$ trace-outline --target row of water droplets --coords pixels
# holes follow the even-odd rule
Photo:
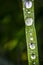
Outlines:
[[[33,23],[33,18],[27,18],[25,21],[25,25],[27,26],[31,26]],[[25,1],[25,5],[26,9],[30,9],[32,6],[32,1]],[[35,49],[35,45],[32,43],[30,43],[30,49],[34,49],[33,50]],[[33,61],[36,57],[37,56],[33,53],[32,52],[31,58]],[[33,40],[33,36],[32,38],[31,36],[30,40]],[[28,14],[32,13],[30,12],[29,10]],[[32,36],[32,32],[29,34]],[[33,65],[35,65],[35,62],[33,62]]]
[[[33,22],[33,19],[31,18],[27,18],[25,22],[26,26],[31,26]],[[25,6],[28,10],[29,9],[32,7],[32,2],[30,1],[25,1]],[[28,15],[29,14],[32,12],[28,11]]]

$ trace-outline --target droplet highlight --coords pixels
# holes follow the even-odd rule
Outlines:
[[[26,26],[31,26],[33,22],[33,19],[31,18],[27,18],[25,21]]]
[[[36,55],[34,54],[32,54],[31,57],[31,59],[36,59]]]
[[[32,7],[32,2],[31,1],[27,1],[26,0],[25,5],[27,9]]]
[[[31,43],[30,44],[30,49],[35,49],[35,44]]]

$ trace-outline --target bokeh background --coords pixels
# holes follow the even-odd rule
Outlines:
[[[28,65],[28,64],[27,49],[25,35],[25,26],[23,14],[22,5],[22,0],[0,0],[0,65]],[[35,6],[34,4],[35,10],[35,24],[37,35],[38,44],[39,54],[40,65],[43,65],[43,0],[35,0]]]

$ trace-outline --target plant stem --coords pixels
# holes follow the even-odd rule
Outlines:
[[[25,27],[26,37],[27,48],[28,60],[29,65],[39,65],[38,50],[37,40],[36,33],[35,24],[34,20],[35,22],[34,13],[34,0],[22,0],[23,7],[23,11],[25,23]]]

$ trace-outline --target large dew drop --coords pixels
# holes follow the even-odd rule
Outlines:
[[[30,49],[35,49],[35,44],[31,43],[30,44]]]
[[[30,1],[26,1],[25,4],[26,8],[31,8],[32,6],[32,2]]]
[[[27,18],[25,22],[26,26],[31,26],[33,22],[33,19],[32,18],[28,18],[28,20]]]
[[[36,55],[34,54],[32,54],[31,57],[31,59],[36,59]]]

